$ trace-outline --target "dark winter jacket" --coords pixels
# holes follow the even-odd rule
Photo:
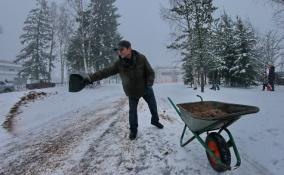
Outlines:
[[[269,68],[268,81],[270,84],[274,83],[275,77],[275,68],[276,67],[272,66]]]
[[[93,74],[90,74],[90,78],[92,82],[100,80],[116,74],[119,73],[119,74],[121,78],[124,91],[125,92],[127,96],[138,97],[139,97],[143,96],[145,87],[148,86],[152,86],[154,82],[155,75],[154,71],[144,55],[134,50],[132,50],[132,57],[131,59],[123,58],[120,57],[112,66],[105,68]]]

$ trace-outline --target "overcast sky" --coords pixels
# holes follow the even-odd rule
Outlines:
[[[119,10],[118,12],[121,16],[120,21],[119,31],[124,38],[132,42],[133,48],[141,52],[146,55],[153,66],[158,65],[170,65],[177,64],[172,61],[179,60],[178,55],[171,52],[166,49],[166,45],[170,40],[169,34],[171,31],[168,23],[162,20],[160,16],[160,8],[167,5],[168,0],[117,0],[116,4]],[[35,0],[0,0],[0,25],[2,26],[3,32],[0,36],[0,59],[9,60],[14,60],[21,48],[19,37],[22,33],[23,23],[29,11],[35,7]],[[267,0],[214,0],[215,5],[219,8],[217,13],[222,13],[224,8],[232,17],[238,15],[245,19],[250,20],[255,28],[260,32],[264,32],[268,30],[277,28],[272,18],[273,10],[271,6],[264,2]]]

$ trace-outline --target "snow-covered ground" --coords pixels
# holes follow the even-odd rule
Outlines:
[[[128,101],[123,92],[121,85],[104,85],[96,89],[86,89],[78,93],[68,93],[66,87],[61,87],[39,90],[50,93],[50,95],[34,102],[31,102],[20,108],[21,113],[14,118],[14,128],[11,133],[0,127],[0,174],[148,174],[196,174],[207,175],[218,174],[210,167],[204,149],[199,142],[195,141],[184,147],[179,147],[179,140],[184,124],[167,100],[168,95],[176,103],[190,102],[201,100],[195,95],[200,94],[205,100],[220,101],[258,106],[261,112],[245,116],[229,127],[234,137],[242,159],[242,166],[236,170],[227,172],[224,174],[256,175],[263,174],[267,175],[284,173],[284,116],[283,112],[284,96],[284,87],[277,87],[275,92],[260,91],[261,88],[243,89],[223,88],[219,91],[212,91],[207,88],[204,94],[180,84],[156,84],[154,88],[156,95],[161,122],[166,126],[161,131],[150,124],[150,113],[146,103],[141,99],[138,108],[139,127],[137,139],[131,142],[128,138]],[[15,92],[11,93],[0,94],[0,123],[2,124],[11,107],[27,92]],[[188,132],[188,137],[192,134]],[[205,134],[201,136],[205,139]]]

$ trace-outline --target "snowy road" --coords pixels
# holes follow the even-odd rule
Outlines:
[[[138,138],[134,141],[128,140],[128,99],[124,96],[120,86],[113,85],[109,85],[93,90],[86,90],[78,94],[69,94],[62,89],[55,89],[58,94],[30,104],[22,108],[22,112],[19,116],[16,122],[18,129],[11,134],[2,134],[0,148],[0,174],[96,174],[180,174],[198,174],[207,175],[217,174],[209,165],[205,152],[201,145],[196,141],[183,148],[179,147],[179,139],[183,126],[182,122],[166,100],[165,94],[172,94],[172,88],[181,88],[181,85],[159,86],[155,88],[161,122],[165,125],[165,129],[159,130],[150,124],[150,114],[146,103],[141,99],[138,107],[139,125]],[[258,161],[239,146],[242,160],[242,164],[240,168],[234,171],[224,173],[226,174],[257,175],[269,175],[273,174],[270,170]],[[236,142],[242,138],[237,134]],[[243,145],[248,144],[245,139]],[[178,98],[178,93],[174,96]],[[183,89],[189,91],[189,89]]]

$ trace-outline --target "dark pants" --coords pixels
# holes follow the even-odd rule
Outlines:
[[[158,122],[159,120],[156,101],[152,87],[146,87],[145,90],[143,98],[147,103],[150,110],[152,116],[151,118],[151,122]],[[137,110],[137,106],[140,98],[136,97],[130,97],[129,95],[129,120],[130,130],[133,131],[137,131],[138,123]]]
[[[262,88],[263,92],[267,86],[267,83],[263,83],[263,90]]]
[[[220,90],[220,88],[218,84],[212,84],[212,87],[209,89],[216,90]]]
[[[269,82],[269,84],[270,84],[272,89],[270,90],[274,91],[274,82]]]

